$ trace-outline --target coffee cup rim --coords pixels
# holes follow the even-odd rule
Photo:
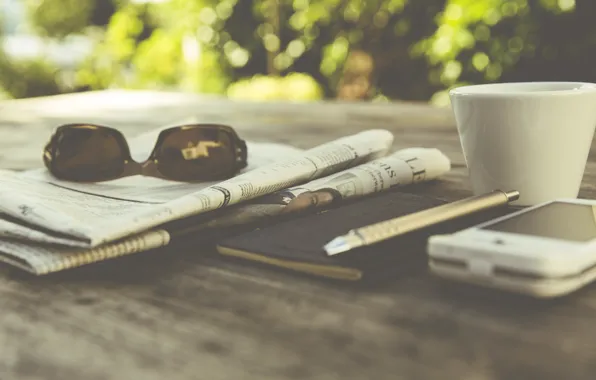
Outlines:
[[[526,97],[563,96],[578,95],[588,93],[596,93],[596,83],[582,82],[540,81],[542,82],[508,82],[481,84],[467,85],[454,88],[449,91],[449,96],[494,97],[517,97],[521,96]]]

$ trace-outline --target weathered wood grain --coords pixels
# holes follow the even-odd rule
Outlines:
[[[34,277],[4,266],[0,268],[0,380],[125,379],[410,379],[591,379],[596,371],[596,286],[590,286],[563,300],[542,303],[517,296],[440,282],[424,273],[414,273],[373,289],[329,282],[247,263],[222,259],[199,247],[156,251],[44,277]],[[190,115],[232,123],[246,138],[290,142],[305,148],[365,128],[388,128],[396,134],[395,147],[434,146],[443,150],[455,163],[452,172],[439,182],[422,187],[425,193],[456,199],[469,195],[466,172],[450,112],[419,105],[366,105],[362,104],[292,105],[234,104],[218,99],[172,94],[133,94],[110,92],[0,103],[0,168],[39,167],[41,146],[54,126],[66,121],[87,120],[116,126],[131,135]],[[581,196],[595,197],[596,159],[590,156]]]

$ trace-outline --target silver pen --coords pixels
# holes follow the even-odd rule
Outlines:
[[[474,196],[428,209],[411,214],[376,223],[349,231],[346,235],[338,236],[325,245],[324,249],[328,256],[336,255],[362,246],[369,245],[385,240],[416,230],[427,227],[449,220],[481,211],[506,205],[519,198],[519,191],[495,191],[481,195]]]

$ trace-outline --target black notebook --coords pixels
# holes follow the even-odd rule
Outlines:
[[[351,229],[405,215],[444,204],[446,201],[431,197],[401,192],[392,191],[365,198],[336,208],[304,216],[221,240],[216,248],[220,254],[258,262],[273,266],[340,280],[380,279],[402,272],[426,267],[426,244],[429,236],[440,233],[450,233],[505,214],[515,209],[505,207],[481,212],[410,233],[369,246],[363,247],[335,256],[327,256],[323,249],[324,245],[335,237],[346,233]]]

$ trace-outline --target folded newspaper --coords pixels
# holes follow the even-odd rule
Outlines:
[[[250,223],[278,215],[302,211],[334,202],[367,195],[399,186],[436,179],[450,170],[450,161],[442,152],[432,148],[409,148],[389,153],[394,136],[387,130],[372,129],[334,140],[308,150],[301,150],[287,145],[247,141],[249,167],[231,179],[216,183],[190,184],[139,176],[98,183],[74,183],[55,179],[44,168],[22,172],[0,171],[0,260],[37,275],[45,274],[169,245],[175,232],[169,226],[178,221],[191,220],[200,214],[205,217],[191,228],[192,233]],[[133,158],[145,159],[160,129],[130,140]]]

